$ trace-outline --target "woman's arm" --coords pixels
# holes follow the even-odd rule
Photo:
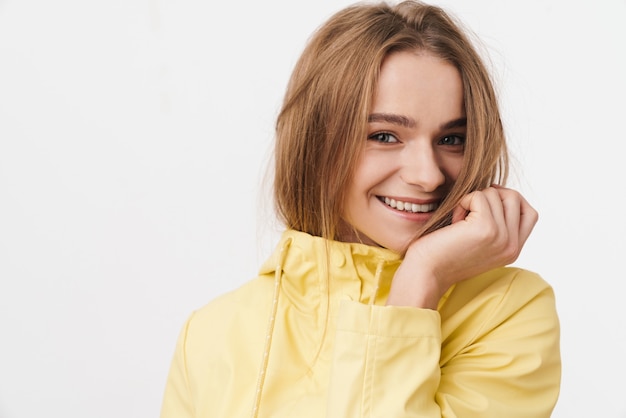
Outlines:
[[[335,345],[327,417],[446,418],[549,418],[558,397],[560,381],[559,327],[552,290],[542,279],[530,272],[514,269],[497,269],[480,277],[466,281],[455,287],[443,308],[444,324],[438,311],[421,308],[364,305],[356,302],[344,302],[341,308]],[[467,301],[465,294],[477,294]],[[485,286],[485,276],[490,282]]]

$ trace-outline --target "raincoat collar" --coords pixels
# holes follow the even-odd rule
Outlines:
[[[332,294],[338,293],[351,299],[370,304],[384,302],[388,294],[392,279],[402,259],[401,255],[387,249],[358,243],[349,243],[330,240],[291,229],[284,231],[275,251],[272,255],[260,268],[260,275],[277,274],[282,276],[281,280],[283,291],[300,293],[318,289],[325,290]]]

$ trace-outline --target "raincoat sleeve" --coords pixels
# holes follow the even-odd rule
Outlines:
[[[328,417],[445,418],[549,418],[558,397],[560,378],[559,328],[552,289],[542,281],[529,284],[523,280],[513,280],[503,294],[493,296],[479,309],[463,306],[478,317],[463,319],[472,326],[464,331],[462,322],[453,330],[447,330],[448,338],[455,338],[454,332],[468,334],[467,342],[442,359],[441,315],[437,311],[406,307],[364,305],[353,301],[342,301],[339,315],[329,396]]]
[[[184,326],[178,338],[174,356],[170,367],[163,399],[160,418],[191,418],[195,416],[193,410],[192,401],[188,376],[186,356],[186,342],[189,325],[191,321],[191,316]]]

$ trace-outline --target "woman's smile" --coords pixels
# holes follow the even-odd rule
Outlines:
[[[390,207],[399,211],[403,211],[411,213],[426,213],[435,211],[439,205],[438,203],[412,203],[408,200],[403,200],[386,197],[377,196],[377,198]]]

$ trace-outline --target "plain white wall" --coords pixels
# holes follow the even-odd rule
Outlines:
[[[273,124],[290,70],[312,30],[332,13],[351,2],[345,0],[297,2],[287,0],[220,2],[181,0],[111,0],[103,3],[77,0],[0,0],[0,418],[45,417],[157,417],[163,388],[178,331],[191,310],[251,278],[273,245],[278,230],[268,214],[262,178],[271,145]],[[437,2],[458,15],[482,40],[491,57],[518,175],[514,182],[541,213],[540,221],[518,264],[538,272],[555,287],[562,326],[563,386],[555,417],[626,417],[623,377],[626,372],[626,305],[623,294],[626,223],[623,216],[626,73],[626,0],[575,1],[533,0],[522,2],[443,0]]]

